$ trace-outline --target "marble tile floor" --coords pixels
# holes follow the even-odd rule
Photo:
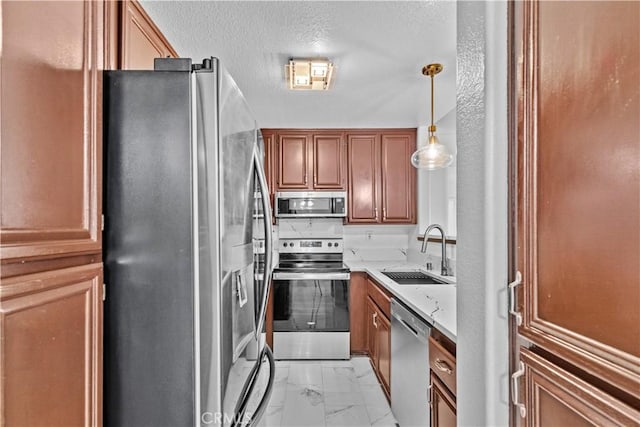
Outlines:
[[[259,425],[263,427],[289,426],[294,427],[311,426],[315,427],[380,426],[396,427],[396,421],[367,357],[355,357],[348,361],[276,361],[276,374],[275,383],[268,408]]]

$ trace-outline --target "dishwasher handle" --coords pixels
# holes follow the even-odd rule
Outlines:
[[[427,343],[430,335],[430,326],[414,315],[394,300],[392,300],[391,307],[391,313],[394,320],[396,320],[398,325],[400,325],[410,333],[417,339],[423,342]]]

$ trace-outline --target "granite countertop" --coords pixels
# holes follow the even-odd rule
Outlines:
[[[456,342],[456,287],[455,283],[435,285],[399,285],[380,272],[384,271],[421,271],[447,282],[455,282],[455,277],[443,277],[431,271],[426,271],[423,266],[403,261],[384,262],[380,261],[369,262],[365,261],[353,261],[345,260],[345,264],[350,268],[351,272],[365,272],[371,276],[397,299],[449,338]]]

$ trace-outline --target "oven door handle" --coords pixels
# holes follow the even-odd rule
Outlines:
[[[314,273],[292,272],[273,272],[273,280],[350,280],[350,275],[348,272],[340,273]]]

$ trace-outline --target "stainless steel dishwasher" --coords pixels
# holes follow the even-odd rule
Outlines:
[[[429,353],[428,338],[430,334],[431,326],[395,299],[391,299],[391,401],[393,414],[401,427],[430,426],[429,391]]]

